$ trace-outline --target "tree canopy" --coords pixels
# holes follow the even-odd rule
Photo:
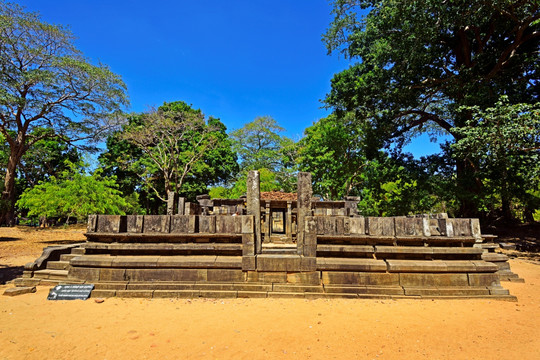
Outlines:
[[[107,130],[117,125],[122,118],[122,109],[127,103],[126,88],[120,77],[103,64],[92,65],[74,45],[74,35],[62,25],[53,25],[43,22],[38,14],[25,12],[20,6],[10,3],[0,2],[0,132],[9,146],[9,151],[2,195],[4,205],[0,218],[0,224],[12,223],[15,198],[15,181],[16,171],[22,157],[37,142],[46,138],[56,138],[66,142],[84,140],[88,143],[100,137]],[[50,131],[36,132],[36,128],[46,128]]]
[[[433,138],[446,134],[451,144],[473,135],[472,131],[461,131],[465,127],[473,128],[480,125],[482,117],[474,115],[493,106],[504,96],[509,105],[538,103],[538,78],[540,66],[540,16],[538,1],[528,0],[518,2],[505,0],[488,1],[478,0],[469,1],[337,0],[333,4],[334,19],[324,37],[329,52],[338,51],[354,64],[333,77],[331,91],[325,101],[341,120],[353,113],[359,123],[364,123],[369,147],[366,152],[370,157],[382,146],[399,149],[419,133],[426,132]],[[454,166],[456,187],[454,192],[460,204],[460,215],[477,216],[482,207],[480,203],[484,181],[492,181],[479,172],[478,158],[463,158],[463,152],[445,151],[446,163]]]

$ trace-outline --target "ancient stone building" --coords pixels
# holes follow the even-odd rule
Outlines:
[[[352,198],[341,201],[323,201],[313,198],[310,173],[299,173],[297,194],[260,194],[258,171],[251,171],[248,176],[247,196],[240,199],[212,199],[202,195],[195,204],[171,196],[166,215],[130,215],[126,216],[94,215],[89,218],[86,242],[71,248],[63,247],[47,250],[39,260],[28,265],[23,278],[15,282],[20,285],[53,282],[91,283],[96,285],[91,296],[156,297],[266,297],[280,296],[313,298],[322,297],[408,298],[413,297],[482,297],[512,299],[507,290],[500,286],[499,267],[509,271],[503,261],[499,265],[483,260],[482,236],[478,219],[452,219],[445,216],[391,217],[363,217],[356,212],[358,199]]]

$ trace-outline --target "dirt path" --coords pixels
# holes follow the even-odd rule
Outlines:
[[[288,359],[537,359],[540,352],[540,265],[520,260],[511,260],[512,270],[525,279],[525,283],[502,283],[518,298],[518,302],[483,300],[410,300],[386,301],[337,299],[333,300],[270,299],[179,300],[109,299],[100,304],[93,301],[46,301],[48,288],[40,288],[37,293],[13,297],[0,296],[0,359]],[[30,248],[19,253],[9,246],[11,256],[5,256],[5,243],[0,241],[0,264],[16,265],[31,254]],[[67,234],[62,241],[79,241],[81,230]],[[42,232],[28,244],[43,244],[49,234]],[[4,229],[0,229],[0,238],[5,235]],[[0,286],[1,294],[7,286]],[[49,233],[55,238],[61,234]]]

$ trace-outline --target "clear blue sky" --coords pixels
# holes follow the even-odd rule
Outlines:
[[[220,118],[230,130],[239,128],[257,116],[270,115],[287,130],[286,135],[298,141],[304,129],[320,118],[329,115],[320,102],[330,90],[330,80],[335,73],[348,67],[348,61],[335,55],[328,56],[321,38],[331,20],[331,6],[327,0],[234,0],[178,1],[104,0],[17,0],[29,11],[38,11],[45,22],[68,25],[77,38],[76,45],[93,62],[101,61],[122,77],[127,85],[132,111],[139,112],[166,102],[182,100],[210,115]],[[438,145],[429,143],[425,137],[406,148],[417,156],[439,151]]]

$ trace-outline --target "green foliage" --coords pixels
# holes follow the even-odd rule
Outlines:
[[[114,178],[103,177],[98,169],[91,175],[85,174],[83,169],[72,163],[66,163],[68,169],[62,172],[58,178],[53,176],[48,180],[24,191],[17,203],[20,208],[28,209],[28,217],[40,217],[44,216],[48,218],[57,217],[66,219],[66,224],[71,217],[82,221],[90,214],[123,214],[135,210],[132,205],[122,197]]]
[[[332,89],[326,100],[327,105],[333,107],[338,118],[346,123],[352,111],[359,123],[365,123],[365,151],[369,158],[383,146],[399,149],[419,133],[426,132],[433,138],[445,134],[452,138],[451,143],[473,134],[460,131],[463,127],[483,126],[479,117],[473,117],[474,111],[482,111],[495,106],[501,95],[506,95],[510,104],[534,104],[538,98],[538,82],[540,37],[539,32],[540,23],[539,2],[534,0],[516,2],[504,0],[487,1],[389,0],[372,1],[362,0],[335,0],[333,8],[334,20],[324,37],[329,52],[338,51],[354,63],[351,67],[335,75],[332,81]],[[492,171],[488,178],[471,156],[466,162],[462,157],[449,158],[455,150],[443,151],[445,164],[454,163],[454,179],[453,198],[459,202],[460,215],[477,216],[476,210],[495,198],[483,191],[483,187],[491,187],[500,181]]]
[[[215,187],[210,190],[209,195],[213,198],[220,198],[235,199],[246,194],[247,190],[246,186],[247,176],[247,172],[242,172],[239,176],[236,182],[229,188],[222,186]],[[260,183],[260,191],[263,192],[281,190],[281,185],[275,172],[265,168],[257,169],[259,171]]]
[[[238,154],[240,162],[241,176],[237,181],[241,181],[246,178],[248,170],[265,169],[275,174],[275,180],[278,184],[277,187],[271,186],[274,190],[274,188],[288,192],[295,191],[296,185],[296,144],[290,139],[279,134],[285,130],[273,119],[268,116],[256,117],[252,122],[246,124],[241,128],[232,132],[230,136],[232,141],[234,151]]]
[[[473,113],[473,119],[467,125],[455,130],[461,139],[453,145],[454,156],[469,161],[477,166],[477,176],[484,180],[478,203],[481,211],[495,211],[497,205],[501,206],[506,218],[512,218],[511,209],[512,203],[523,205],[528,213],[528,219],[532,218],[531,213],[540,207],[540,198],[533,190],[540,188],[540,102],[533,105],[527,104],[517,104],[511,105],[505,96],[494,107],[481,110],[477,107],[466,107],[461,110]]]
[[[127,125],[107,139],[107,151],[100,156],[99,161],[106,174],[117,176],[122,192],[127,195],[136,192],[140,195],[141,205],[152,213],[159,213],[168,191],[174,190],[193,201],[196,195],[206,192],[208,186],[227,182],[239,171],[235,153],[231,149],[231,142],[226,132],[226,128],[220,120],[212,117],[205,119],[201,111],[181,101],[170,103],[165,103],[157,109],[145,114],[136,114],[131,116]]]
[[[38,14],[24,12],[23,8],[17,5],[0,1],[0,132],[9,146],[2,198],[7,204],[7,211],[0,212],[0,223],[12,223],[14,205],[16,196],[15,189],[15,179],[19,163],[26,152],[42,140],[54,138],[63,142],[72,142],[83,139],[87,145],[99,139],[102,135],[123,120],[122,110],[127,103],[126,88],[119,76],[113,73],[104,64],[92,65],[74,45],[74,35],[63,26],[44,23]]]
[[[298,142],[298,161],[300,170],[311,172],[314,185],[314,193],[321,195],[326,199],[333,200],[338,200],[355,192],[360,182],[363,169],[368,163],[364,150],[364,133],[361,127],[353,121],[353,117],[349,115],[340,120],[333,114],[328,117],[321,119],[312,126],[305,130],[305,136]]]

